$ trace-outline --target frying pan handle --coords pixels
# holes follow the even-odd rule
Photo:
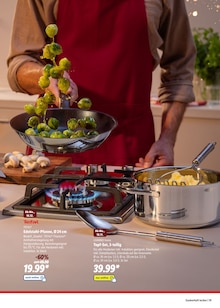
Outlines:
[[[214,150],[216,143],[217,142],[210,142],[212,143],[208,143],[204,149],[196,156],[192,162],[193,167],[198,167],[201,163],[208,155],[210,152]]]
[[[59,108],[70,108],[70,99],[71,99],[70,95],[67,95],[60,92]]]

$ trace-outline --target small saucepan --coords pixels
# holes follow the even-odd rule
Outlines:
[[[206,169],[201,169],[203,177],[203,184],[197,185],[166,185],[163,183],[156,183],[155,179],[160,178],[162,174],[172,171],[178,170],[183,176],[188,175],[197,176],[197,172],[193,168],[184,170],[184,166],[168,166],[166,167],[159,167],[139,170],[133,174],[134,178],[133,183],[127,183],[127,182],[120,184],[122,190],[135,196],[135,209],[134,209],[136,216],[148,224],[161,227],[170,228],[180,228],[184,229],[191,228],[198,228],[212,225],[216,223],[220,222],[220,173]]]

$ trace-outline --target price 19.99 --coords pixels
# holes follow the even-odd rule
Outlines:
[[[42,273],[46,270],[45,269],[49,267],[49,265],[41,264],[33,264],[35,265],[29,264],[25,264],[24,267],[24,272],[27,273]]]

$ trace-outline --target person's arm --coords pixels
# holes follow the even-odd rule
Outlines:
[[[196,49],[185,6],[185,0],[170,0],[168,1],[164,1],[164,9],[160,21],[159,32],[163,42],[160,48],[162,52],[162,55],[160,60],[161,74],[161,83],[159,87],[159,92],[158,96],[161,103],[172,102],[177,102],[188,103],[194,100],[194,95],[192,82],[194,71],[194,66],[196,55]]]
[[[159,137],[160,140],[165,140],[163,141],[169,140],[170,145],[173,146],[175,145],[178,130],[182,121],[186,108],[186,104],[185,103],[177,102],[173,102],[171,103],[163,103],[162,106],[163,111],[162,114],[162,118],[161,133]]]
[[[24,62],[18,69],[17,71],[16,78],[19,85],[26,92],[31,95],[39,94],[43,94],[44,90],[38,85],[38,81],[41,76],[42,76],[43,72],[43,66],[41,63],[33,62]]]
[[[136,164],[137,167],[146,168],[168,165],[166,166],[172,166],[174,163],[174,146],[176,141],[177,133],[183,118],[186,107],[186,103],[175,102],[170,103],[165,103],[162,105],[163,111],[162,117],[161,132],[159,137],[157,141],[153,144],[151,148],[144,158],[139,158],[139,160]]]
[[[155,67],[159,64],[161,71],[161,82],[159,85],[158,98],[161,103],[166,102],[173,102],[177,101],[187,103],[194,100],[194,96],[192,84],[196,54],[196,49],[191,30],[185,5],[185,0],[145,0],[146,10],[148,23],[149,41],[151,52],[154,59]],[[157,53],[159,49],[162,53]]]
[[[41,58],[43,46],[46,44],[47,37],[45,33],[45,29],[48,24],[56,22],[56,13],[58,1],[54,0],[41,1],[35,0],[18,0],[17,3],[14,17],[9,54],[7,61],[8,69],[8,75],[7,75],[9,84],[12,90],[16,92],[30,93],[34,90],[33,85],[39,76],[41,67],[46,63]],[[30,73],[26,72],[27,66],[29,62]],[[36,95],[40,90],[36,83],[35,85],[37,90]],[[20,75],[24,73],[24,77]],[[30,75],[31,71],[33,74]]]
[[[43,90],[38,84],[39,79],[42,75],[43,73],[43,67],[44,67],[41,63],[33,62],[25,62],[18,68],[17,73],[17,78],[16,78],[19,85],[22,89],[25,89],[25,92],[31,95],[38,94],[42,94],[46,91],[50,91],[55,95],[56,99],[55,103],[59,108],[60,100],[60,94],[57,85],[57,80],[50,77],[50,86],[47,88]],[[70,97],[70,103],[71,105],[75,102],[78,97],[78,89],[76,85],[70,77],[68,73],[64,71],[64,77],[68,78],[70,81],[70,86],[67,92],[67,93]]]
[[[162,55],[160,60],[161,74],[161,82],[158,95],[159,99],[162,104],[162,113],[161,132],[159,138],[152,146],[148,153],[136,163],[137,167],[149,168],[155,166],[174,165],[174,147],[177,136],[178,130],[180,126],[186,109],[187,103],[194,100],[194,96],[192,82],[194,70],[194,63],[196,55],[196,51],[189,23],[184,1],[182,0],[178,1],[172,0],[167,1],[157,0],[145,0],[149,10],[148,14],[149,34],[150,44],[153,55],[156,55],[156,48],[161,49]]]
[[[44,30],[49,23],[56,23],[57,7],[58,1],[54,0],[41,1],[33,0],[18,0],[14,20],[14,24],[12,33],[11,46],[10,52],[7,63],[8,63],[8,79],[10,87],[16,92],[26,93],[31,95],[38,94],[43,94],[45,91],[40,88],[38,84],[39,79],[42,75],[44,65],[46,64],[41,58],[43,46],[47,43],[47,37]],[[70,78],[69,74],[66,71],[63,76],[70,79],[70,87],[67,93],[71,98],[71,104],[78,98],[78,90],[76,85]],[[57,85],[57,80],[50,78],[50,86],[44,90],[49,90],[56,96],[56,105],[59,106],[59,91]]]

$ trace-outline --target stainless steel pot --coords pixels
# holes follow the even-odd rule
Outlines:
[[[96,148],[102,144],[110,134],[113,129],[117,126],[117,122],[114,118],[107,114],[95,111],[87,111],[79,109],[69,108],[54,108],[47,110],[47,118],[54,117],[58,119],[60,123],[59,129],[63,130],[67,128],[67,120],[71,118],[75,118],[80,119],[89,116],[94,118],[97,124],[97,130],[99,134],[91,138],[85,138],[87,137],[73,139],[67,138],[57,139],[59,138],[45,138],[37,136],[32,136],[25,134],[25,131],[28,127],[27,123],[30,116],[26,113],[20,114],[11,119],[10,124],[11,126],[25,143],[32,148],[39,151],[45,151],[51,153],[83,152],[90,149]]]
[[[198,228],[208,226],[220,222],[220,173],[206,169],[201,170],[205,184],[192,186],[187,186],[165,185],[155,181],[164,173],[178,169],[185,168],[182,166],[163,167],[144,169],[134,173],[134,181],[132,184],[128,183],[122,183],[121,188],[128,193],[135,195],[135,212],[136,216],[148,224],[168,228],[180,228],[184,229],[191,228]],[[192,169],[183,170],[180,171],[182,175],[196,175],[196,171]]]

